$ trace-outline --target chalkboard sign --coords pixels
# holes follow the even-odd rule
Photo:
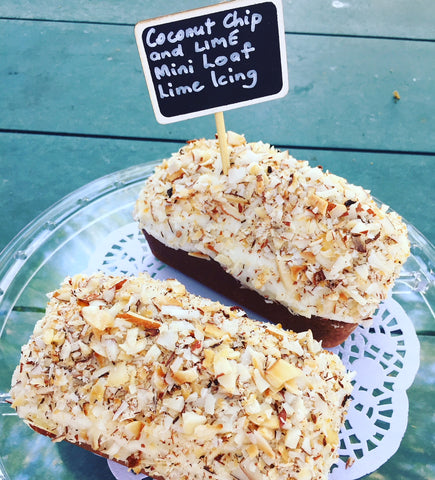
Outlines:
[[[288,90],[287,66],[281,0],[254,1],[237,0],[221,4],[139,22],[135,28],[135,35],[151,99],[157,120],[164,124],[283,97]]]

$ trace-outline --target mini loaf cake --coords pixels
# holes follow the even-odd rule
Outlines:
[[[190,142],[177,153],[157,167],[155,172],[146,182],[137,200],[134,215],[155,256],[227,296],[233,301],[264,316],[269,320],[296,331],[312,330],[315,337],[328,347],[340,344],[358,324],[369,324],[380,302],[385,298],[409,253],[406,225],[395,212],[387,213],[387,206],[379,207],[367,191],[304,161],[297,161],[286,151],[280,151],[263,142],[247,143],[243,136],[228,131],[230,167],[227,175],[221,174],[221,160],[218,142],[214,140],[199,140]]]
[[[49,436],[55,441],[67,440],[160,480],[205,480],[326,479],[337,454],[340,427],[344,419],[352,388],[351,379],[338,356],[322,349],[310,332],[294,333],[273,325],[250,320],[242,310],[189,294],[183,285],[173,279],[161,282],[144,275],[137,277],[113,277],[96,274],[92,276],[79,275],[65,280],[60,289],[52,293],[45,316],[37,324],[28,344],[23,347],[21,361],[14,374],[11,396],[18,415],[36,431]]]

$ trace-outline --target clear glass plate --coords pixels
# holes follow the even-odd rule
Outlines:
[[[65,276],[84,271],[88,268],[90,255],[97,253],[103,239],[132,221],[133,206],[143,182],[153,171],[159,161],[129,168],[101,178],[83,187],[57,203],[26,227],[0,254],[0,452],[4,465],[0,467],[0,480],[6,470],[11,479],[92,479],[111,478],[104,460],[72,445],[54,444],[47,438],[36,435],[17,418],[4,400],[9,389],[12,372],[19,360],[21,346],[26,343],[35,323],[43,314],[46,302],[46,293],[56,288]],[[435,460],[429,447],[422,455],[421,445],[434,445],[433,435],[435,424],[431,410],[435,382],[433,345],[435,326],[435,249],[413,226],[408,224],[412,253],[393,292],[393,296],[412,320],[422,346],[421,366],[413,386],[408,391],[410,397],[409,426],[399,451],[383,468],[383,478],[396,478],[401,475],[421,479],[435,476]]]

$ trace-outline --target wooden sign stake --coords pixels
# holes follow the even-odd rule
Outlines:
[[[228,2],[139,22],[135,27],[135,36],[154,111],[158,121],[163,124],[189,119],[214,113],[220,150],[223,174],[227,175],[230,168],[230,155],[223,111],[281,98],[288,93],[287,62],[285,48],[285,32],[281,0],[233,0]]]
[[[222,111],[215,113],[215,118],[219,143],[221,155],[223,172],[224,175],[227,175],[230,166],[229,161],[229,154],[228,149],[227,136],[225,127],[224,116]]]

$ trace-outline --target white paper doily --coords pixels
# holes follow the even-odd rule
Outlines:
[[[330,480],[354,480],[374,471],[383,464],[397,451],[407,427],[408,415],[408,399],[406,391],[413,382],[419,366],[420,346],[412,323],[403,309],[391,296],[380,307],[374,319],[372,327],[365,329],[358,327],[343,344],[333,349],[342,359],[348,369],[356,372],[353,397],[345,423],[340,433],[339,459],[332,469]],[[177,278],[193,293],[221,301],[227,304],[231,302],[195,281],[157,260],[151,253],[146,241],[138,229],[136,223],[131,223],[115,231],[103,241],[91,259],[87,269],[89,273],[101,270],[109,274],[135,275],[145,270],[153,277],[161,279]],[[117,480],[146,479],[145,475],[136,475],[114,462],[109,462],[109,467]],[[248,310],[248,314],[255,318],[262,318]]]

